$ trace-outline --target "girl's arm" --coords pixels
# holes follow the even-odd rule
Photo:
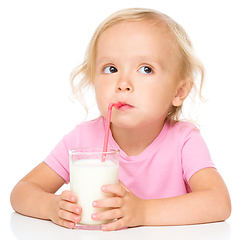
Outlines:
[[[122,185],[110,185],[104,186],[103,191],[116,194],[116,197],[108,200],[99,200],[94,202],[94,206],[99,207],[114,207],[115,209],[96,214],[93,216],[95,220],[104,219],[113,219],[117,218],[117,221],[108,224],[104,226],[103,230],[113,230],[127,226],[152,225],[182,225],[204,223],[222,221],[228,218],[231,212],[231,204],[229,194],[224,181],[216,170],[212,168],[206,168],[195,173],[191,178],[189,182],[192,192],[181,196],[163,199],[143,200],[137,197]]]
[[[60,195],[56,195],[54,194],[65,182],[63,178],[62,178],[46,164],[44,162],[40,164],[29,173],[19,182],[17,184],[12,191],[10,198],[13,209],[17,212],[32,217],[50,220],[59,225],[66,227],[71,228],[75,227],[75,222],[80,222],[80,216],[77,214],[80,214],[82,210],[81,207],[75,204],[76,200],[76,196],[69,191],[65,191]]]
[[[231,203],[228,191],[224,182],[217,170],[210,168],[206,168],[195,173],[191,178],[189,182],[192,192],[178,197],[159,200],[149,200],[146,204],[146,212],[145,225],[181,225],[205,223],[223,221],[230,217],[231,211]]]

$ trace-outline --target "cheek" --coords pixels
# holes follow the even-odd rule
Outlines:
[[[106,84],[103,83],[99,81],[98,82],[96,81],[94,85],[95,87],[95,92],[97,104],[99,110],[102,116],[104,116],[106,119],[108,106],[109,105],[110,101],[110,93],[109,89]]]
[[[105,117],[106,116],[105,113],[106,115],[105,110],[105,101],[104,101],[105,99],[102,93],[103,92],[97,89],[95,89],[96,100],[98,108],[101,114],[101,115]]]
[[[94,84],[96,92],[100,94],[105,94],[105,93],[107,94],[108,89],[109,91],[110,85],[110,81],[107,81],[103,78],[99,78],[95,80]]]
[[[154,109],[152,110],[167,112],[172,105],[173,95],[174,95],[173,91],[168,84],[158,84],[160,85],[156,85],[149,88],[149,94],[148,99],[153,99],[146,104],[148,104]]]

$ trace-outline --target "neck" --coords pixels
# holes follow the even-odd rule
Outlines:
[[[159,126],[156,124],[142,128],[136,129],[128,129],[120,128],[111,123],[111,131],[114,139],[123,151],[129,156],[136,156],[138,155],[146,149],[155,139],[158,136],[162,129],[164,125],[163,121]]]

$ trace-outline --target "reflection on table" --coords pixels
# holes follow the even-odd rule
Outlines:
[[[94,231],[74,229],[66,229],[58,226],[51,222],[23,216],[16,213],[12,213],[10,223],[11,231],[18,240],[36,240],[43,239],[47,240],[52,239],[52,240],[57,239],[61,240],[66,239],[71,239],[75,240],[79,239],[94,240],[109,240],[113,239],[122,240],[120,239],[134,240],[139,239],[144,240],[151,239],[155,240],[164,239],[174,240],[178,239],[187,240],[229,240],[231,232],[230,225],[226,222],[215,223],[185,226],[144,227],[139,227],[110,232]]]

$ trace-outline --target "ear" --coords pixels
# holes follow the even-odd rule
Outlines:
[[[172,105],[177,107],[181,105],[182,105],[182,104],[189,94],[192,88],[193,84],[193,82],[188,80],[182,80],[178,85],[177,89],[176,94],[172,102]]]

